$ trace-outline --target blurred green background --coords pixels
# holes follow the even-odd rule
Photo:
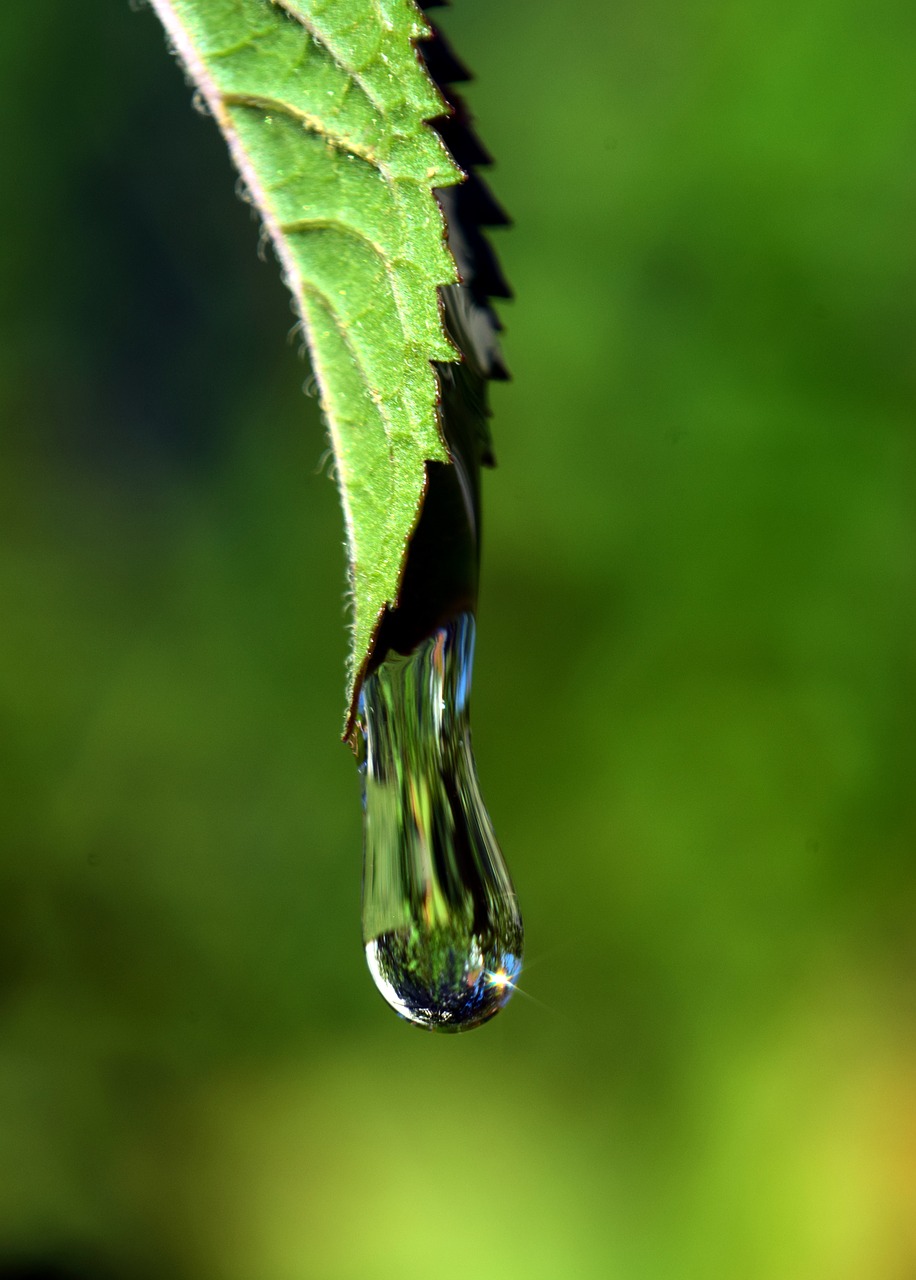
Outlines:
[[[460,1039],[423,1036],[387,1012],[364,969],[359,932],[360,809],[354,761],[340,744],[344,662],[342,521],[323,463],[325,434],[290,332],[294,317],[211,123],[196,113],[151,12],[125,3],[11,2],[0,11],[3,183],[0,300],[0,1261],[61,1258],[95,1276],[223,1280],[555,1280],[912,1280],[916,1275],[916,1127],[914,403],[916,399],[916,12],[909,0],[548,5],[458,0],[441,22],[479,79],[469,97],[498,165],[491,184],[518,224],[496,244],[518,297],[504,312],[513,384],[493,390],[499,470],[486,479],[487,529],[473,720],[482,785],[522,898],[528,930],[524,993],[485,1030]]]

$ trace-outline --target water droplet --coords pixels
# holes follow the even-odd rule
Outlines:
[[[469,706],[475,626],[472,614],[464,613],[448,625],[437,630],[405,657],[392,651],[365,682],[359,702],[358,737],[364,804],[363,934],[369,968],[381,994],[402,1017],[432,1030],[460,1031],[476,1027],[498,1012],[512,995],[521,967],[523,929],[515,892],[480,793],[470,737]]]

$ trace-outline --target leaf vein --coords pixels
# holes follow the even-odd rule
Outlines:
[[[270,0],[274,5],[285,13],[290,19],[299,23],[330,58],[341,71],[357,84],[371,103],[381,114],[385,115],[385,104],[374,91],[357,69],[347,64],[328,44],[321,30],[308,15],[288,0]]]
[[[337,150],[345,152],[365,161],[378,170],[387,181],[391,181],[390,176],[371,148],[364,146],[355,140],[330,128],[319,116],[308,113],[282,100],[266,95],[237,92],[224,92],[220,95],[222,103],[228,107],[236,106],[267,113],[275,113],[285,115],[303,126],[307,131],[323,138]]]
[[[327,230],[353,238],[373,251],[378,256],[388,279],[405,339],[409,326],[408,314],[393,257],[383,246],[359,228],[341,220],[329,217],[317,217],[313,218],[302,218],[280,224],[280,230],[287,235],[292,235]],[[356,322],[361,316],[353,315],[350,323]]]

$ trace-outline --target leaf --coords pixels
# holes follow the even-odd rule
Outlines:
[[[449,460],[438,419],[438,384],[431,361],[452,363],[460,357],[443,326],[438,289],[459,279],[433,189],[453,186],[464,178],[430,121],[448,109],[417,53],[415,42],[430,35],[430,26],[409,0],[151,0],[188,75],[224,134],[242,180],[272,242],[302,320],[329,427],[347,532],[353,616],[347,695],[351,711],[376,628],[397,594],[407,544],[423,496],[426,461]]]

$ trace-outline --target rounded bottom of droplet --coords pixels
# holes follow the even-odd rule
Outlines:
[[[447,927],[428,931],[409,929],[390,931],[365,944],[367,963],[377,988],[389,1005],[403,1018],[428,1030],[455,1033],[473,1029],[492,1018],[510,999],[521,971],[521,932],[512,950],[475,937],[458,939]]]

